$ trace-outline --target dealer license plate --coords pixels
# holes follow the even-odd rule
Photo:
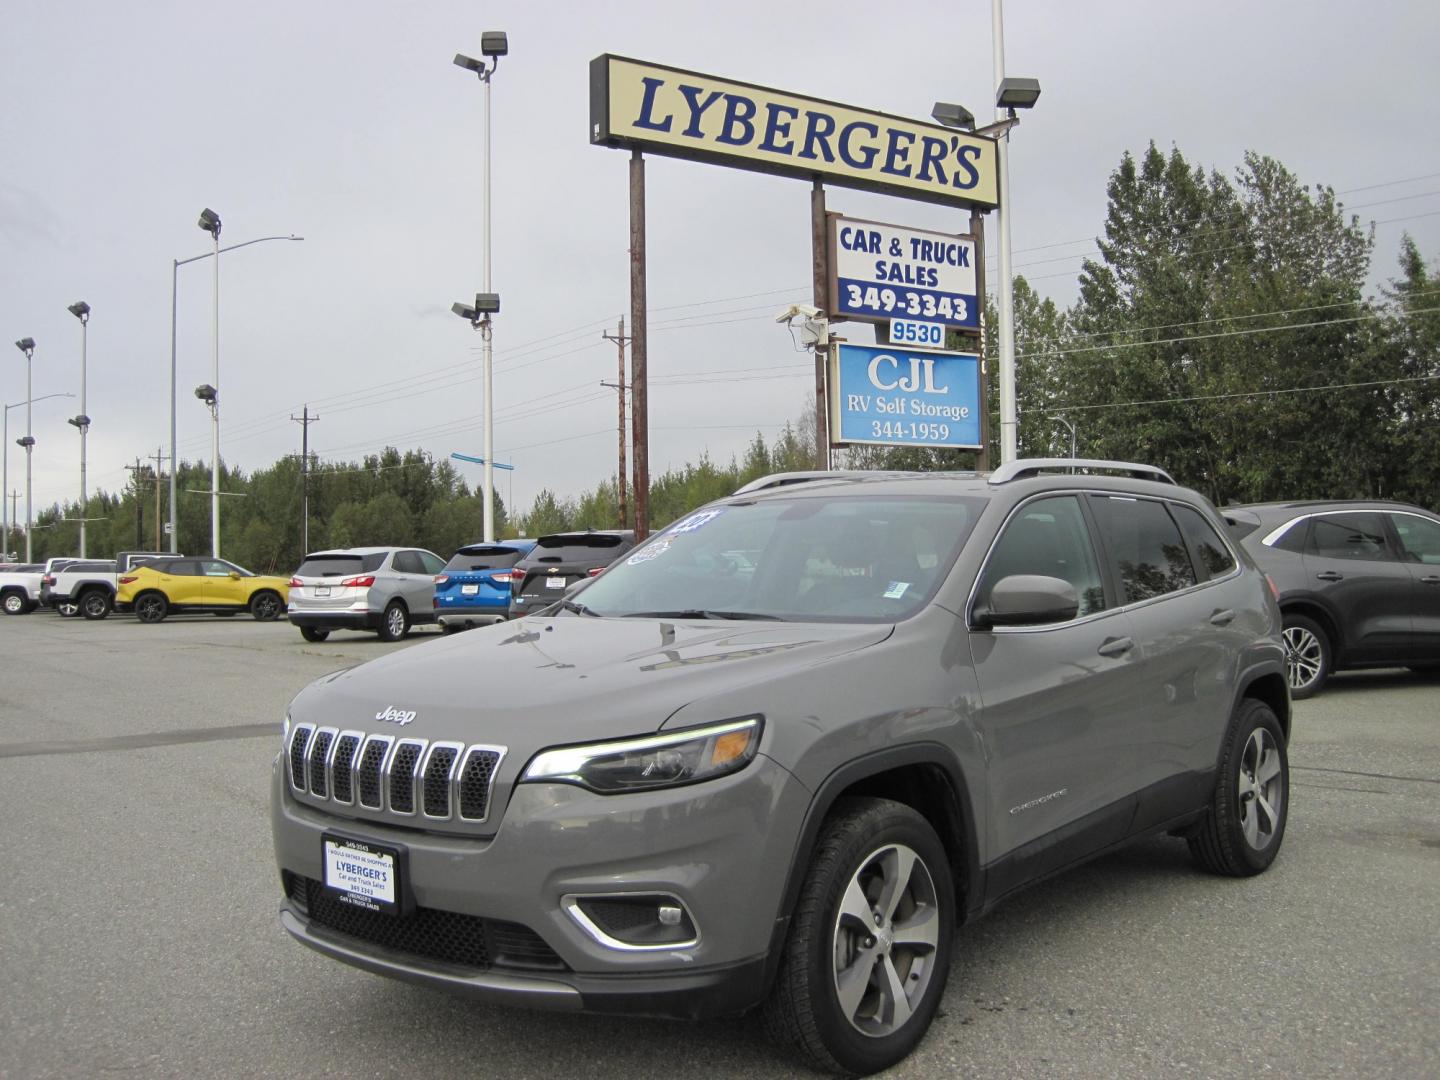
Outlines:
[[[392,915],[400,912],[400,855],[397,849],[368,842],[328,835],[322,837],[324,858],[324,885],[337,900],[371,911]]]
[[[314,591],[315,597],[328,597],[332,591],[329,586],[317,586]]]
[[[464,584],[461,588],[461,593],[464,595],[477,595],[479,586],[477,584]]]
[[[563,590],[567,585],[566,579],[557,575],[556,577],[548,577],[545,582],[546,588],[554,590]]]

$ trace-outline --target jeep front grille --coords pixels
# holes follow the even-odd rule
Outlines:
[[[502,747],[441,742],[302,725],[294,726],[286,752],[291,792],[310,802],[356,806],[360,809],[408,818],[476,824],[487,821],[497,769],[506,749]]]

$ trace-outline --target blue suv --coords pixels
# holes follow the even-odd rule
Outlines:
[[[435,609],[442,631],[449,633],[475,625],[505,621],[509,616],[512,569],[535,545],[534,539],[517,539],[492,543],[470,544],[457,550],[441,573],[435,577]]]

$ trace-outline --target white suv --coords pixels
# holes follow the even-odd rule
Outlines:
[[[383,641],[396,641],[405,637],[413,624],[435,622],[434,578],[444,567],[445,561],[428,550],[404,547],[359,547],[308,554],[289,582],[288,617],[308,642],[324,641],[333,629],[375,630]]]

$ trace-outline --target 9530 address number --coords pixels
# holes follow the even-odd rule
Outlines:
[[[876,286],[864,287],[846,281],[844,288],[846,293],[845,304],[847,310],[889,314],[900,313],[963,323],[970,317],[965,299]]]

